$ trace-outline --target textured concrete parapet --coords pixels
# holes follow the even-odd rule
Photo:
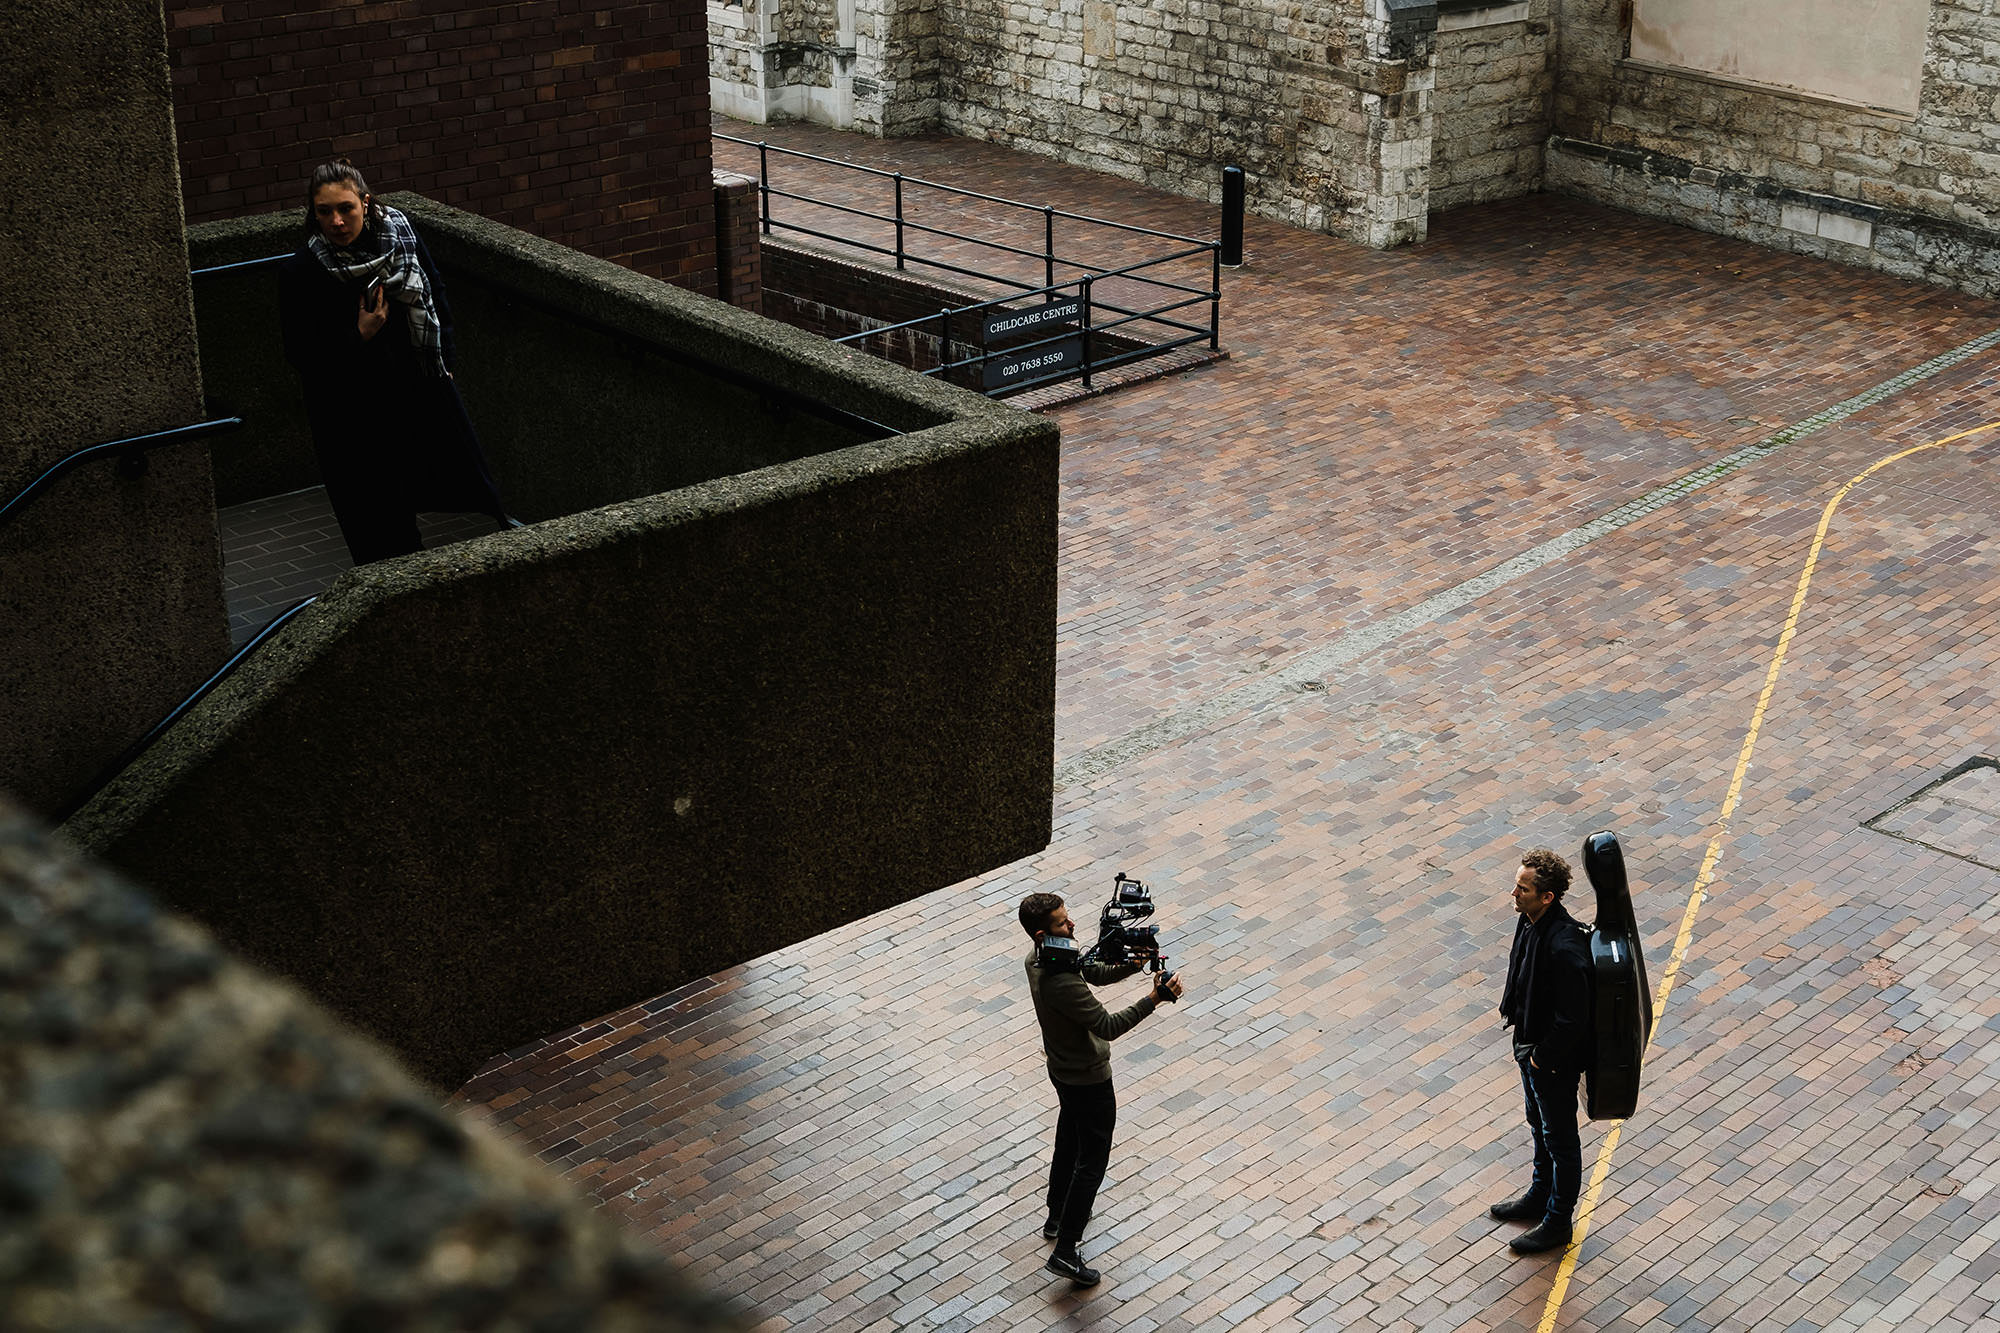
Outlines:
[[[794,357],[767,357],[749,384],[734,375],[744,367],[720,350],[762,321],[738,318],[735,335],[706,335],[714,303],[597,261],[578,267],[578,253],[411,194],[393,200],[415,219],[442,271],[456,318],[459,347],[457,380],[511,511],[531,519],[573,512],[757,468],[856,442],[864,435],[798,409],[797,401],[766,391],[795,377]],[[296,373],[284,360],[277,333],[275,270],[249,267],[200,278],[195,289],[203,356],[215,401],[245,418],[246,426],[215,445],[216,485],[222,503],[235,503],[318,484]],[[197,268],[286,252],[298,239],[295,215],[272,214],[191,227],[188,242]],[[749,203],[749,234],[755,238],[754,186],[741,188]],[[898,419],[913,426],[941,419],[934,411]]]
[[[73,451],[107,441],[190,425],[202,419],[201,381],[190,311],[161,12],[155,4],[104,6],[72,0],[26,0],[0,7],[0,169],[9,184],[0,200],[0,287],[10,327],[0,346],[0,505]],[[206,439],[159,449],[138,470],[99,460],[64,475],[0,532],[0,782],[39,811],[55,810],[216,666],[229,646]]]
[[[194,923],[161,911],[146,894],[64,852],[3,799],[0,803],[0,1234],[0,1325],[12,1330],[259,1328],[588,1328],[602,1330],[720,1330],[737,1326],[718,1301],[702,1295],[539,1164],[503,1143],[476,1118],[450,1114],[374,1045],[335,1022],[293,989],[228,956]]]
[[[351,571],[196,708],[65,830],[145,881],[252,959],[282,972],[449,1085],[501,1050],[1035,851],[1050,837],[1053,749],[1057,437],[1052,423],[531,237],[497,245],[494,224],[399,199],[416,212],[442,262],[543,305],[568,306],[609,337],[627,335],[908,431],[874,441],[820,432],[829,450],[658,494],[620,494],[619,446],[599,450],[578,492],[602,507]]]

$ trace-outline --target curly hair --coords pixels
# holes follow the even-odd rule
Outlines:
[[[1054,912],[1063,906],[1064,901],[1060,895],[1046,892],[1038,892],[1027,895],[1019,904],[1019,917],[1024,930],[1032,937],[1047,930]]]
[[[1555,900],[1560,901],[1570,885],[1572,873],[1569,863],[1554,851],[1546,848],[1535,848],[1521,855],[1521,865],[1533,871],[1537,890],[1554,894]]]

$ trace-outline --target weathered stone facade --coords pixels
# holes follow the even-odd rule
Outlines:
[[[1217,198],[1223,165],[1244,167],[1253,211],[1381,247],[1423,239],[1428,213],[1551,187],[1712,230],[1988,293],[2000,290],[2000,146],[2000,17],[1989,0],[1931,0],[1919,71],[1914,27],[1903,55],[1920,87],[1915,115],[1630,57],[1634,17],[1671,15],[1678,0],[1341,0],[1311,8],[1268,0],[1163,0],[1143,5],[1107,0],[855,0],[851,31],[822,16],[841,0],[748,0],[798,17],[760,19],[772,34],[818,28],[853,60],[832,60],[827,96],[750,113],[753,120],[798,115],[884,134],[936,131],[1001,142],[1197,197]],[[1787,57],[1855,46],[1831,27],[1792,24],[1771,35]],[[810,61],[783,65],[786,46],[775,38],[761,50],[763,77],[818,78]],[[755,62],[716,43],[717,106],[735,107],[722,86]],[[718,35],[741,8],[712,3]]]
[[[801,118],[888,134],[939,131],[1005,143],[1196,196],[1219,198],[1221,167],[1241,164],[1250,175],[1250,205],[1259,212],[1382,245],[1417,239],[1423,234],[1430,130],[1429,28],[1392,12],[1403,0],[1346,0],[1310,10],[1270,1],[1166,0],[1144,6],[1107,0],[911,0],[856,0],[852,30],[835,29],[834,46],[852,45],[851,65],[834,64],[834,89],[819,97],[799,90],[817,76],[808,64],[786,65],[781,20],[722,3],[710,4],[715,107],[754,120]],[[749,0],[810,16],[827,0]],[[747,49],[759,24],[763,43],[760,55]]]
[[[1435,122],[1429,180],[1429,210],[1435,211],[1518,195],[1540,186],[1543,146],[1548,136],[1555,71],[1552,0],[1522,0],[1477,10],[1446,11],[1439,15],[1433,107]]]
[[[1628,35],[1620,0],[1563,0],[1554,130],[1546,161],[1547,185],[1698,228],[1952,285],[1983,295],[2000,294],[2000,234],[1993,229],[2000,204],[2000,16],[1986,0],[1932,0],[1919,107],[1915,117],[1715,76],[1641,65],[1626,59]]]
[[[844,127],[854,124],[855,0],[727,0],[709,5],[711,103],[715,111],[757,122],[801,119]]]

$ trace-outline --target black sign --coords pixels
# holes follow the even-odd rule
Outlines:
[[[1000,311],[985,316],[981,341],[988,342],[1001,338],[1051,329],[1057,325],[1074,322],[1081,317],[1082,303],[1080,295],[1050,300],[1042,306],[1024,310]]]
[[[988,391],[1037,380],[1063,371],[1080,367],[1083,362],[1082,338],[1068,338],[1058,341],[995,355],[984,363],[984,386]]]

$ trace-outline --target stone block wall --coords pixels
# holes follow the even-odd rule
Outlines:
[[[1932,0],[1919,111],[1914,117],[1693,73],[1635,64],[1626,59],[1628,17],[1620,0],[1560,0],[1561,52],[1546,178],[1548,186],[1715,232],[1964,288],[1982,295],[2000,294],[2000,152],[1994,126],[2000,116],[2000,15],[1982,0]]]
[[[701,0],[580,4],[549,0],[441,5],[425,0],[389,0],[364,6],[283,0],[256,5],[167,0],[168,36],[186,213],[194,222],[299,206],[312,165],[339,154],[351,157],[379,191],[413,190],[694,290],[715,290],[714,212],[708,130],[707,20]]]
[[[1524,0],[1484,9],[1447,11],[1439,16],[1432,103],[1435,122],[1429,184],[1430,211],[1520,195],[1540,186],[1543,148],[1548,135],[1555,70],[1554,0]]]
[[[854,128],[878,134],[900,135],[934,131],[940,123],[939,80],[944,48],[939,0],[856,0],[856,64],[853,79]]]
[[[1266,212],[1337,212],[1352,198],[1351,183],[1315,173],[1303,192],[1286,188],[1292,151],[1303,133],[1308,155],[1329,148],[1344,159],[1362,125],[1345,115],[1348,89],[1330,86],[1312,107],[1304,107],[1314,68],[1327,62],[1327,37],[1344,49],[1346,33],[1339,22],[1295,32],[1289,9],[1266,0],[1227,5],[1218,0],[1162,0],[1156,4],[1119,3],[1115,0],[942,0],[943,27],[951,34],[939,79],[940,128],[950,133],[1006,144],[1197,197],[1219,198],[1219,169],[1233,162],[1247,169],[1252,206]]]
[[[710,0],[708,7],[711,103],[721,113],[756,123],[805,120],[845,128],[855,122],[856,0]]]

